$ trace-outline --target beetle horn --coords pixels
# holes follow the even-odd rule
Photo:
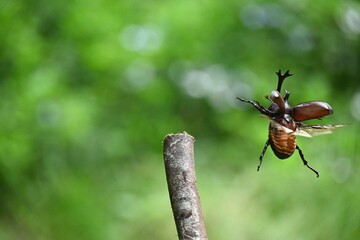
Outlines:
[[[286,109],[285,108],[285,104],[284,100],[279,92],[274,90],[275,91],[272,91],[270,98],[272,101],[273,102],[278,106],[281,113],[284,114]]]
[[[281,89],[283,82],[285,79],[286,78],[293,75],[294,74],[290,74],[288,69],[284,74],[281,74],[281,70],[279,69],[278,73],[277,71],[276,73],[278,77],[278,82],[277,91],[280,92],[281,92]]]

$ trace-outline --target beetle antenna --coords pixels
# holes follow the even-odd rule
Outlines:
[[[279,69],[278,73],[277,71],[276,73],[278,77],[278,82],[277,91],[280,92],[281,92],[281,89],[283,82],[285,79],[286,78],[293,75],[294,74],[290,74],[288,69],[284,74],[281,74],[281,70]]]
[[[303,154],[301,150],[298,146],[297,144],[296,147],[296,148],[299,152],[299,154],[305,166],[307,167],[314,172],[317,176],[318,178],[319,176],[319,174],[315,169],[308,165],[308,163],[305,159]]]

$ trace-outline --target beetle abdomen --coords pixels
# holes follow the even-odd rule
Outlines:
[[[290,129],[285,127],[274,121],[271,121],[269,127],[269,134],[270,144],[273,151],[277,157],[281,159],[285,159],[291,156],[292,155],[296,148],[296,137],[294,131]]]

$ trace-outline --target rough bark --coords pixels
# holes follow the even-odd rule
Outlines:
[[[194,162],[194,138],[185,132],[184,133],[170,134],[166,136],[163,143],[164,151],[164,158],[167,181],[169,192],[172,209],[175,221],[179,239],[208,239],[206,234],[205,225],[202,213],[199,195],[198,193]]]

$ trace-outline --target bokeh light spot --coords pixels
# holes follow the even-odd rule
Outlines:
[[[121,42],[123,47],[128,50],[137,52],[140,51],[153,51],[158,49],[161,47],[163,40],[163,33],[158,27],[146,25],[147,26],[137,25],[129,25],[121,32],[120,37]]]

